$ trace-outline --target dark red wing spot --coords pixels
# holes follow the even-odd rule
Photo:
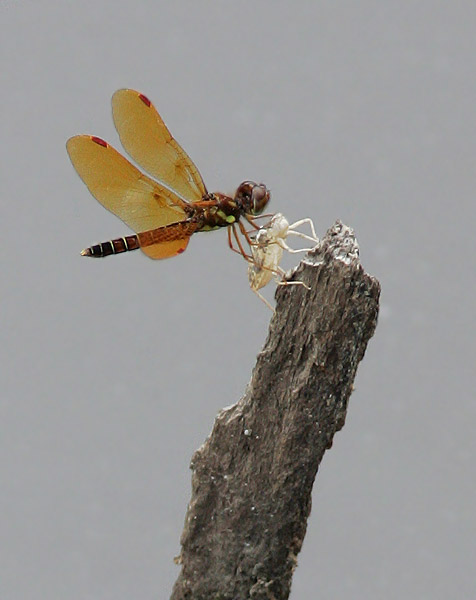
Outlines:
[[[95,136],[91,136],[91,140],[99,145],[103,146],[103,147],[107,148],[108,146],[107,142],[100,138]]]
[[[185,250],[185,248],[180,248],[177,252],[177,254],[182,254]]]
[[[139,94],[139,97],[144,103],[147,107],[150,107],[151,103],[151,102],[145,95],[141,94]]]

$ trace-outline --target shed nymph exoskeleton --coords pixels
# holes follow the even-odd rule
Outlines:
[[[276,213],[269,222],[260,228],[252,239],[251,248],[251,256],[248,267],[248,276],[250,287],[269,308],[274,311],[273,307],[261,294],[259,290],[268,284],[270,280],[274,277],[278,285],[302,285],[307,287],[302,281],[288,281],[284,279],[285,272],[279,265],[285,250],[291,253],[310,252],[319,242],[312,220],[308,218],[302,219],[290,225],[286,218],[280,213]],[[287,243],[288,236],[294,236],[313,243],[312,247],[293,249]],[[308,223],[311,232],[311,236],[295,229]]]

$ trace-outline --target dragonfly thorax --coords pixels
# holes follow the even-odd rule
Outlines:
[[[209,193],[203,202],[192,205],[197,212],[192,219],[199,223],[199,231],[209,231],[229,226],[238,221],[244,211],[234,199],[226,195],[219,193]]]
[[[209,193],[203,201],[192,205],[197,211],[194,219],[199,222],[199,231],[208,231],[231,225],[239,221],[241,216],[248,215],[252,217],[261,213],[266,205],[269,201],[270,195],[265,185],[247,181],[240,184],[233,198],[224,194],[218,193]]]

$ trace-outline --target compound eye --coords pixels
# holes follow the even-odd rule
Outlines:
[[[264,185],[260,184],[254,186],[251,194],[252,208],[253,214],[258,214],[262,212],[269,200],[269,193]]]
[[[250,197],[252,193],[254,185],[256,185],[249,181],[245,181],[240,184],[240,185],[237,190],[236,195],[243,197]]]

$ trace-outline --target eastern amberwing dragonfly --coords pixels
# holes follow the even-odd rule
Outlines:
[[[141,172],[104,140],[95,136],[79,135],[67,140],[67,150],[73,165],[93,196],[105,207],[135,231],[137,235],[131,235],[94,245],[80,252],[83,256],[100,257],[140,249],[151,259],[163,259],[183,253],[193,233],[227,227],[229,247],[249,260],[251,256],[245,252],[239,238],[236,223],[249,243],[250,238],[240,218],[244,218],[257,230],[254,218],[262,213],[270,198],[270,193],[265,185],[247,181],[240,184],[233,197],[218,192],[209,193],[196,166],[170,133],[154,106],[145,95],[130,89],[120,89],[112,97],[113,120],[122,144],[129,156],[155,179],[149,177]],[[234,249],[231,234],[236,238],[239,250]]]

